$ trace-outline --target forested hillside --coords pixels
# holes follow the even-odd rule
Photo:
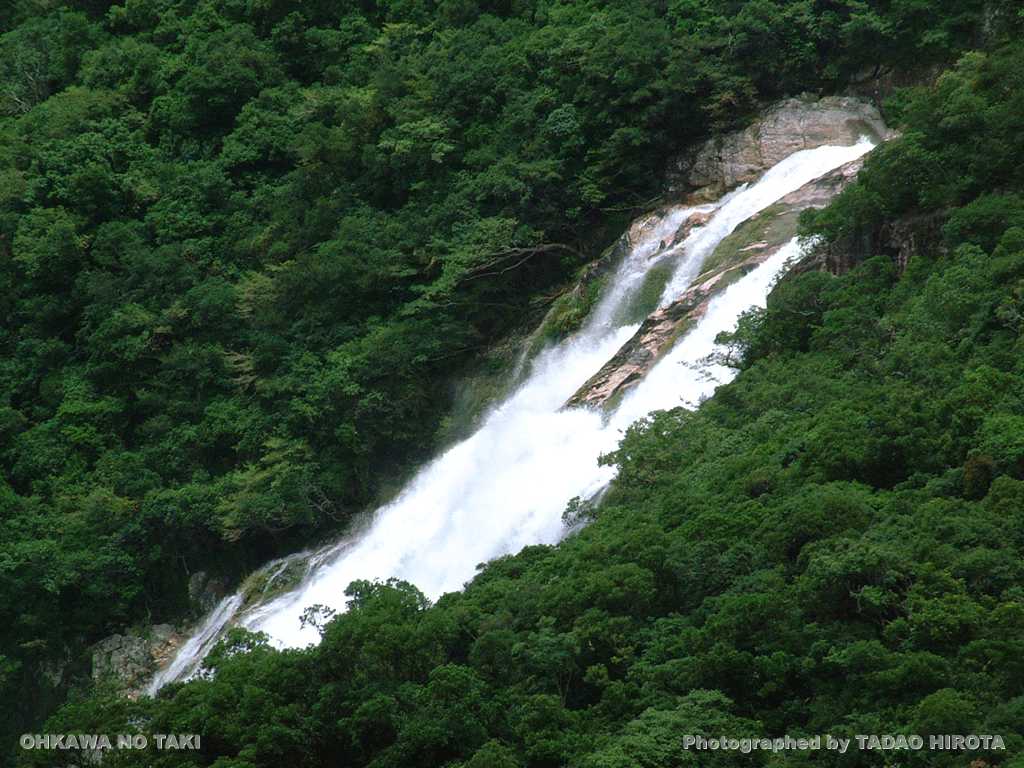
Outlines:
[[[560,287],[661,191],[667,157],[750,116],[764,100],[804,90],[834,92],[876,71],[927,72],[978,46],[933,88],[899,93],[888,109],[905,136],[871,157],[861,182],[804,226],[861,263],[841,277],[813,271],[787,280],[730,340],[743,374],[698,411],[660,414],[633,429],[612,457],[621,473],[594,523],[556,548],[536,547],[488,566],[466,591],[429,607],[411,584],[355,584],[351,611],[328,624],[318,649],[280,653],[241,633],[211,660],[219,674],[135,704],[84,685],[46,730],[201,732],[202,755],[147,755],[144,764],[445,766],[682,766],[677,737],[702,728],[740,732],[1024,732],[1024,519],[1024,175],[1024,49],[1017,3],[824,0],[625,2],[318,2],[147,0],[17,1],[0,7],[0,701],[8,702],[4,737],[41,727],[36,719],[57,703],[41,681],[44,664],[78,660],[85,646],[121,627],[182,616],[189,572],[213,562],[231,576],[344,521],[443,438],[451,381],[486,349],[536,318]],[[886,251],[885,226],[918,216],[938,222],[901,272]],[[843,766],[884,764],[868,753],[846,756]],[[25,764],[48,764],[62,755],[27,753]]]
[[[352,609],[327,625],[318,649],[280,653],[241,633],[212,659],[216,678],[167,689],[157,701],[135,705],[99,698],[69,707],[50,725],[60,732],[79,728],[116,732],[138,716],[155,732],[203,732],[206,762],[220,755],[218,766],[323,765],[616,768],[697,765],[884,766],[895,759],[882,753],[746,755],[683,752],[682,734],[991,733],[1005,736],[1006,753],[902,753],[895,764],[911,766],[1023,765],[1024,722],[1024,174],[1024,45],[967,55],[934,89],[920,89],[899,103],[904,135],[870,158],[859,183],[804,226],[838,250],[872,238],[883,223],[938,218],[937,236],[922,240],[901,272],[883,247],[842,276],[812,270],[783,280],[764,311],[752,313],[729,340],[742,374],[698,410],[664,412],[635,427],[612,457],[621,474],[593,523],[555,548],[535,547],[487,566],[469,588],[428,607],[413,585],[356,583],[351,589]],[[150,765],[186,764],[167,757]]]
[[[321,647],[280,653],[241,633],[212,659],[216,678],[175,687],[141,706],[102,697],[66,709],[51,727],[117,731],[139,716],[156,732],[206,732],[206,761],[221,766],[574,766],[789,765],[892,766],[885,754],[751,756],[684,753],[682,735],[702,731],[731,734],[1000,733],[1007,739],[1008,752],[901,754],[899,766],[1021,765],[1024,725],[1024,178],[1016,160],[1024,153],[1024,45],[967,55],[934,89],[920,89],[899,102],[905,135],[870,158],[859,183],[804,226],[839,250],[858,228],[868,241],[882,223],[939,216],[939,232],[899,270],[890,253],[871,254],[843,276],[812,270],[782,281],[764,311],[751,313],[730,340],[742,373],[698,410],[660,413],[633,429],[613,457],[621,473],[593,523],[555,548],[537,547],[488,565],[468,588],[429,607],[411,584],[353,584],[351,610],[327,625]],[[166,756],[147,765],[187,764]]]

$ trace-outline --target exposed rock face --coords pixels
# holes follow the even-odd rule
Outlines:
[[[746,129],[721,138],[709,140],[695,152],[674,162],[669,170],[669,191],[679,196],[690,192],[693,200],[711,200],[739,184],[754,180],[763,172],[795,152],[830,144],[850,145],[865,134],[877,141],[887,140],[892,135],[874,104],[853,97],[828,97],[820,99],[793,98],[777,103]]]
[[[695,211],[675,226],[669,225],[673,218],[684,206],[668,204],[633,222],[627,232],[616,244],[615,248],[610,254],[610,258],[616,261],[630,252],[635,245],[642,242],[659,229],[662,230],[660,244],[651,250],[650,257],[653,258],[666,248],[676,245],[687,237],[693,228],[705,225],[711,216],[711,212]]]
[[[186,638],[175,630],[171,625],[161,624],[151,627],[148,642],[149,653],[154,667],[160,668],[173,657],[179,647]]]
[[[912,254],[930,250],[943,251],[943,227],[948,215],[947,210],[899,218],[883,226],[878,235],[878,250],[889,253],[900,273],[904,272]]]
[[[705,212],[697,211],[687,218],[683,225],[679,228],[672,240],[670,246],[678,245],[688,237],[694,228],[701,227],[707,224],[712,216],[712,212]]]
[[[93,654],[92,674],[94,679],[99,680],[112,677],[127,687],[134,687],[142,683],[150,671],[151,659],[146,641],[142,637],[115,634],[105,639],[96,645]]]
[[[190,601],[204,614],[213,609],[226,593],[227,586],[224,580],[216,577],[211,578],[206,571],[197,571],[190,576],[188,583],[188,592]]]
[[[853,96],[869,99],[876,105],[880,105],[898,89],[920,85],[931,86],[946,68],[941,64],[933,64],[912,70],[891,68],[879,66],[869,67],[855,75],[847,86],[848,93]]]
[[[940,211],[905,216],[886,222],[880,226],[814,249],[792,269],[793,274],[821,270],[837,275],[844,274],[871,255],[889,255],[900,274],[904,271],[912,254],[927,251],[942,253],[946,251],[942,229],[948,217],[948,210]]]
[[[863,164],[863,158],[847,164],[811,182],[745,222],[723,241],[705,263],[704,270],[678,299],[650,315],[630,340],[589,380],[567,402],[567,406],[601,406],[620,395],[643,378],[658,360],[706,311],[711,298],[776,253],[795,236],[800,212],[806,209],[823,207],[856,176]]]
[[[161,624],[150,628],[147,637],[131,634],[116,634],[106,638],[94,646],[92,656],[92,676],[94,680],[114,679],[125,691],[130,698],[136,697],[156,670],[167,663],[185,639],[183,635],[176,632],[171,625]]]

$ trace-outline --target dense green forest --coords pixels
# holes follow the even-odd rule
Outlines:
[[[483,351],[533,321],[565,282],[660,192],[667,157],[711,134],[740,124],[765,101],[789,93],[835,91],[873,71],[926,72],[972,50],[933,87],[899,92],[887,109],[904,136],[873,155],[859,183],[804,227],[862,262],[841,278],[815,271],[788,279],[729,339],[743,373],[699,410],[662,413],[635,427],[612,457],[620,476],[592,524],[556,548],[535,547],[487,566],[467,590],[429,606],[413,585],[355,583],[351,611],[327,624],[319,648],[281,653],[240,632],[210,659],[218,675],[134,704],[103,690],[77,690],[46,730],[201,732],[202,755],[147,755],[145,764],[511,768],[766,764],[766,757],[686,757],[677,740],[688,731],[1002,733],[1024,747],[1024,227],[1024,49],[1018,3],[900,0],[676,0],[668,2],[287,2],[283,0],[19,0],[0,7],[0,691],[5,742],[56,703],[37,691],[40,667],[127,625],[181,617],[189,572],[213,561],[231,575],[339,525],[445,438],[452,378],[473,367]],[[878,233],[901,216],[937,219],[939,231],[899,272]],[[885,765],[884,756],[855,753],[823,759],[775,758],[774,765]],[[910,756],[906,765],[967,765],[962,756]],[[36,752],[21,756],[28,765],[64,758]]]
[[[321,646],[307,651],[274,652],[254,636],[237,633],[211,659],[216,678],[172,687],[139,705],[101,696],[71,704],[51,723],[52,729],[118,732],[137,717],[155,732],[204,732],[203,764],[230,766],[518,767],[653,768],[676,766],[913,766],[1024,766],[1024,245],[1024,44],[967,56],[932,89],[917,89],[894,104],[905,133],[871,157],[858,183],[803,226],[838,249],[869,241],[886,220],[938,217],[942,227],[915,251],[902,274],[883,247],[842,277],[815,270],[785,279],[764,310],[750,313],[728,340],[743,372],[698,410],[662,412],[633,427],[613,456],[620,477],[592,523],[557,547],[536,547],[487,565],[467,589],[429,606],[412,584],[352,584],[352,610],[326,625]],[[696,756],[681,749],[683,733],[734,734],[991,733],[1005,736],[1007,752],[889,755],[875,753]],[[164,754],[147,765],[191,764]]]

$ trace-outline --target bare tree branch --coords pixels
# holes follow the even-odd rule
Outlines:
[[[568,252],[582,259],[583,255],[576,249],[566,244],[558,243],[549,243],[526,248],[515,248],[492,254],[492,261],[471,270],[462,280],[466,281],[488,277],[500,276],[521,266],[538,254],[560,251]],[[497,268],[509,259],[519,259],[513,263],[499,269]]]

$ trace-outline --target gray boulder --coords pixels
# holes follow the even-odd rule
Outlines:
[[[92,675],[95,680],[113,679],[127,688],[135,688],[143,683],[152,670],[152,659],[147,641],[140,636],[115,634],[104,639],[94,647],[92,657]]]
[[[787,99],[773,105],[746,129],[707,141],[695,151],[673,161],[668,172],[669,192],[677,196],[690,194],[692,200],[712,200],[740,184],[755,180],[765,171],[795,152],[831,144],[851,145],[864,135],[878,142],[890,139],[893,133],[885,124],[877,108],[869,102],[855,97],[835,96],[818,99],[805,97]]]
[[[146,634],[117,634],[109,636],[95,645],[92,652],[92,678],[98,681],[112,680],[132,698],[136,697],[157,669],[169,662],[185,638],[169,624],[159,624],[148,628]]]

